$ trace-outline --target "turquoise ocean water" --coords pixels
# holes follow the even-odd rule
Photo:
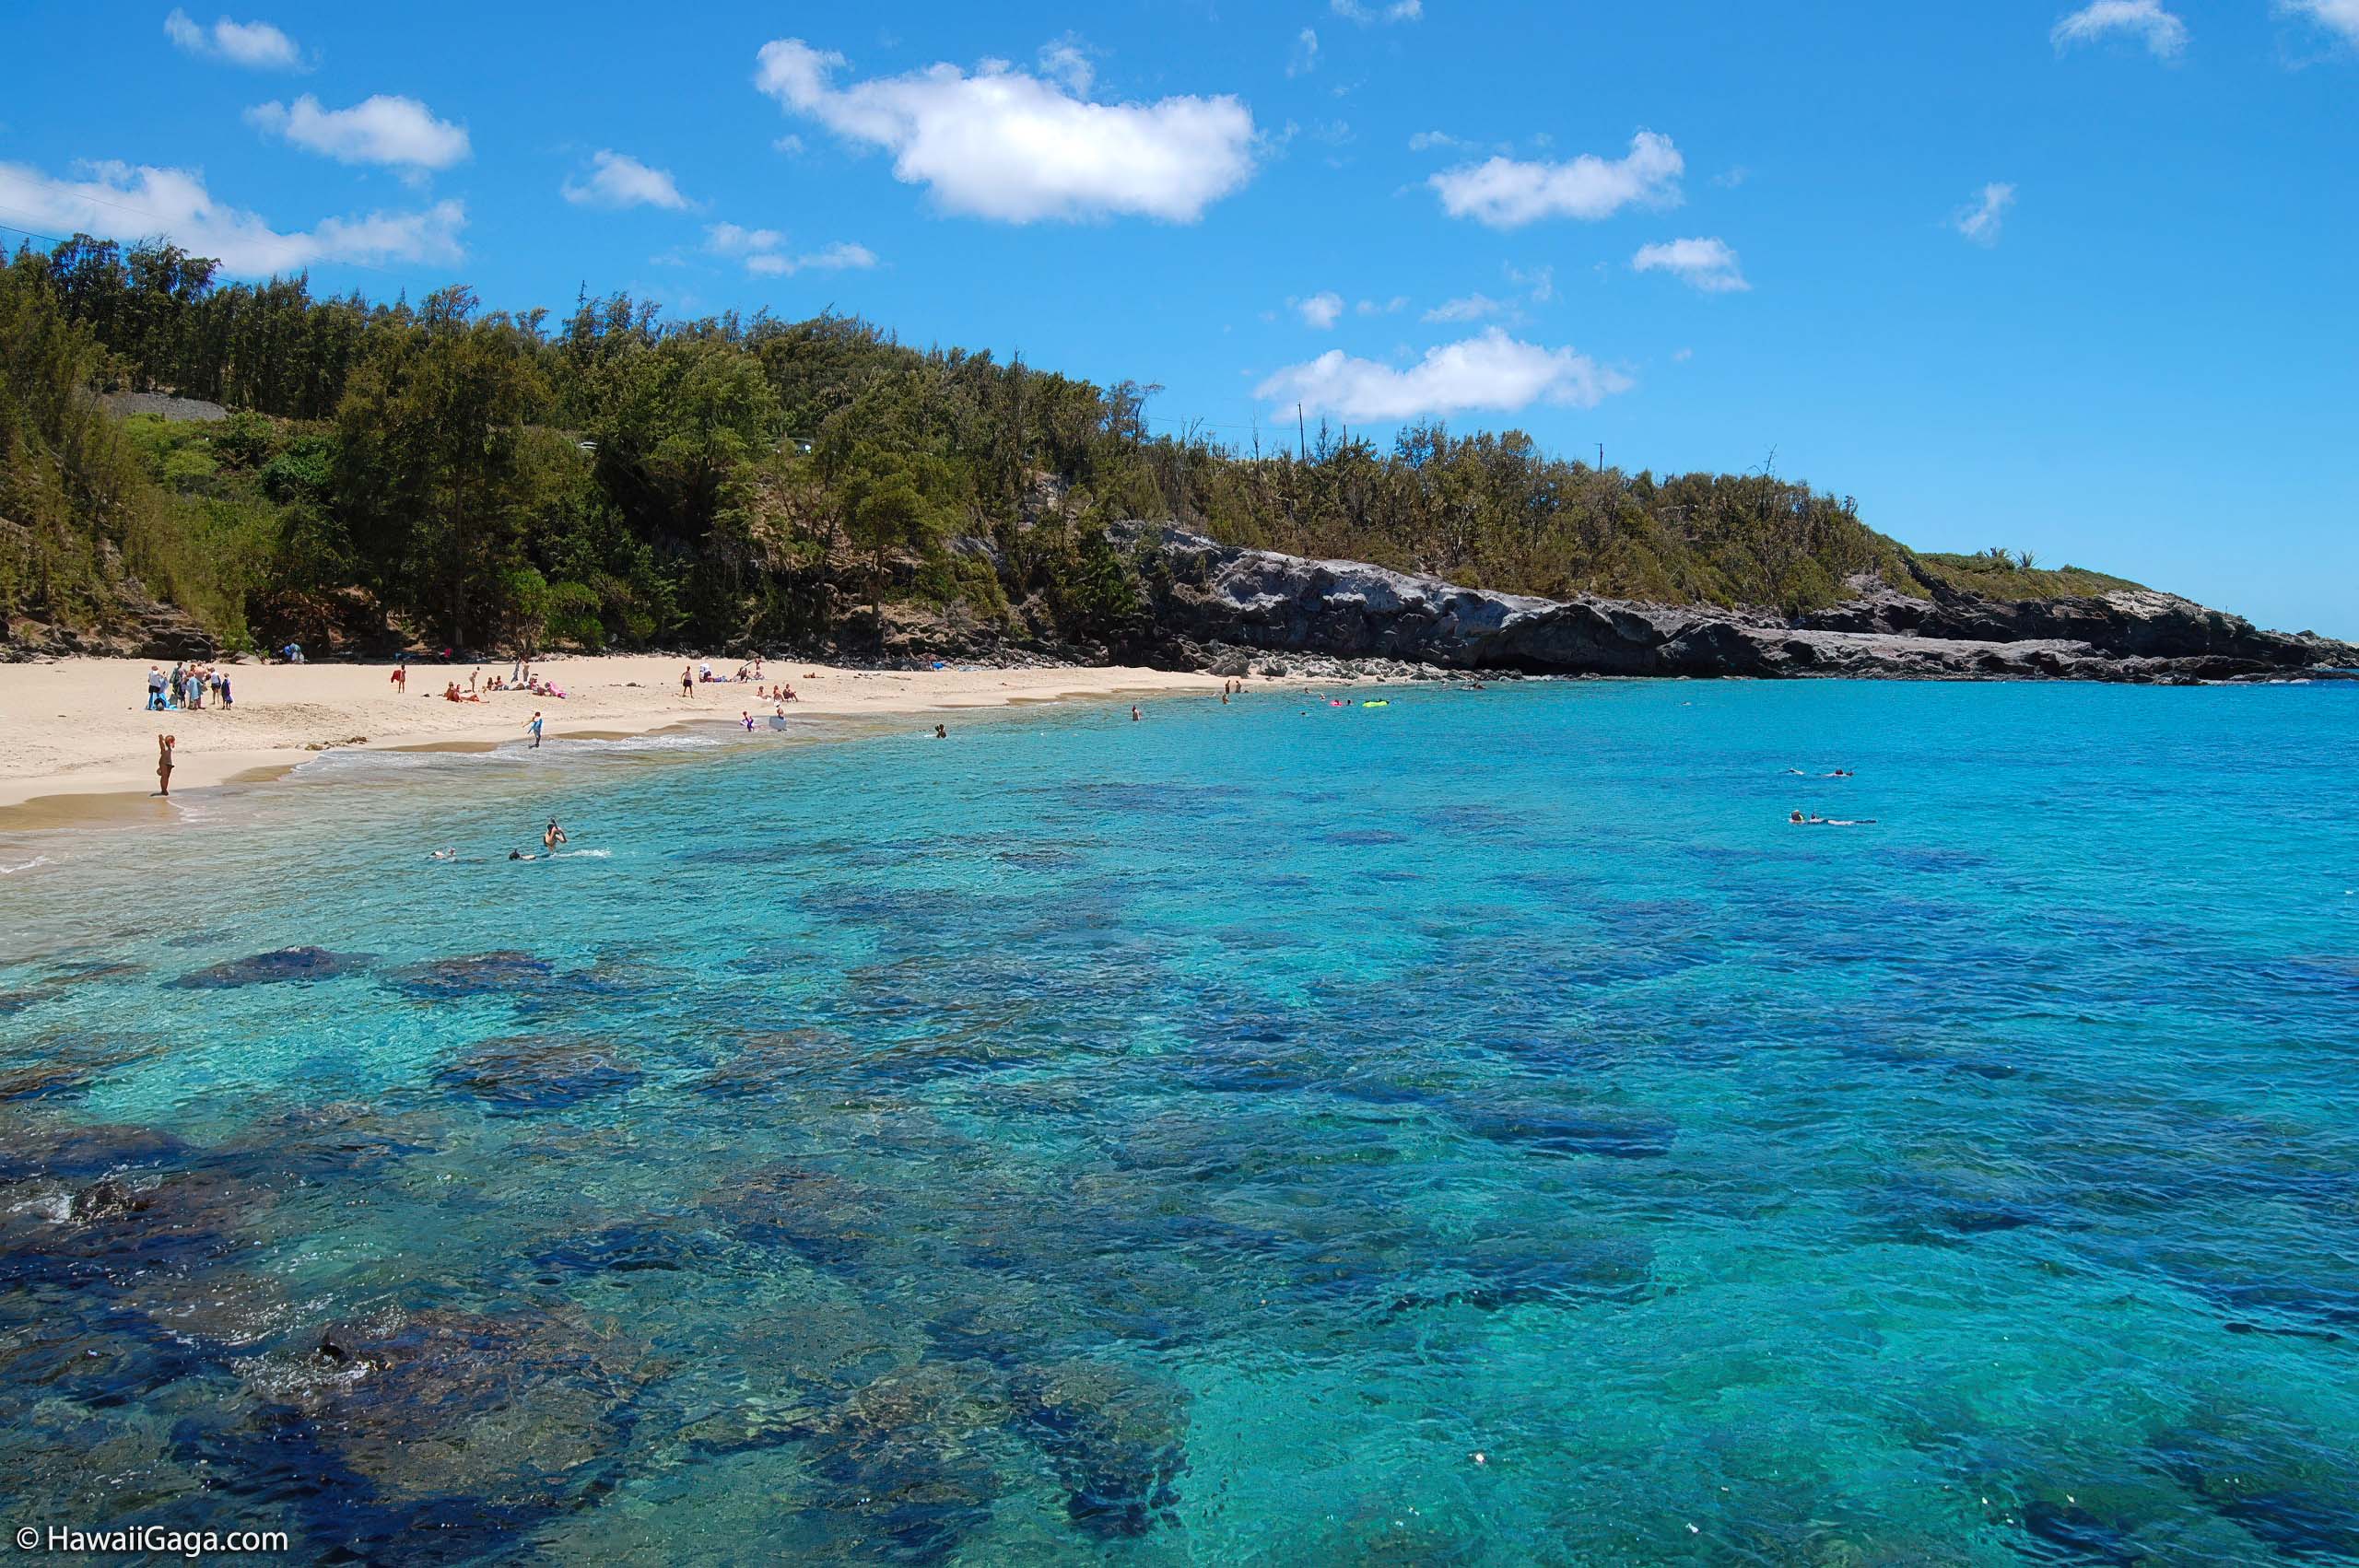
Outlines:
[[[1478,692],[1404,686],[1375,710],[1288,695],[1066,707],[804,745],[763,733],[441,757],[331,754],[276,787],[190,802],[171,829],[13,837],[0,849],[0,1523],[287,1528],[299,1559],[624,1562],[2307,1563],[2359,1562],[2359,689],[1536,682]],[[555,813],[573,834],[567,858],[511,863]],[[1794,807],[1874,825],[1790,827]]]

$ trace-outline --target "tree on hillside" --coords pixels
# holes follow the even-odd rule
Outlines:
[[[543,381],[512,328],[469,322],[475,298],[462,287],[434,295],[421,312],[421,324],[384,343],[354,377],[338,411],[337,499],[386,602],[417,609],[455,645],[472,645],[492,632],[503,569],[516,561],[532,491],[520,431],[546,396]]]

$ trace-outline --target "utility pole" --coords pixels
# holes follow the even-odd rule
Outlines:
[[[1298,401],[1297,407],[1298,439],[1298,462],[1307,459],[1307,439],[1306,439],[1303,404]]]
[[[1602,441],[1598,447],[1598,468],[1601,473],[1604,472],[1605,466],[1604,450]]]

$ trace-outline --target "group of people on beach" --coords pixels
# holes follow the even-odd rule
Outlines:
[[[147,711],[202,710],[209,698],[216,708],[232,707],[231,683],[228,673],[213,665],[177,661],[169,673],[151,663],[147,679]]]

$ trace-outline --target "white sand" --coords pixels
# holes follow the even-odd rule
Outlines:
[[[145,712],[147,661],[88,659],[0,665],[0,809],[62,797],[155,794],[158,731],[177,735],[173,793],[282,772],[312,753],[334,746],[409,747],[516,742],[537,708],[549,738],[643,733],[687,723],[736,720],[743,710],[767,717],[776,705],[757,698],[754,685],[698,684],[692,698],[681,696],[679,658],[637,656],[552,659],[534,668],[568,693],[562,700],[513,692],[489,694],[479,703],[451,703],[440,695],[454,673],[463,690],[474,665],[413,664],[406,696],[390,685],[391,664],[232,665],[232,708],[162,713]],[[852,671],[804,663],[769,662],[762,685],[791,684],[801,700],[786,706],[790,716],[874,717],[1075,697],[1218,691],[1221,678],[1126,667],[898,673]],[[715,659],[716,674],[734,674],[737,663]],[[501,663],[479,666],[486,677],[512,671]]]

